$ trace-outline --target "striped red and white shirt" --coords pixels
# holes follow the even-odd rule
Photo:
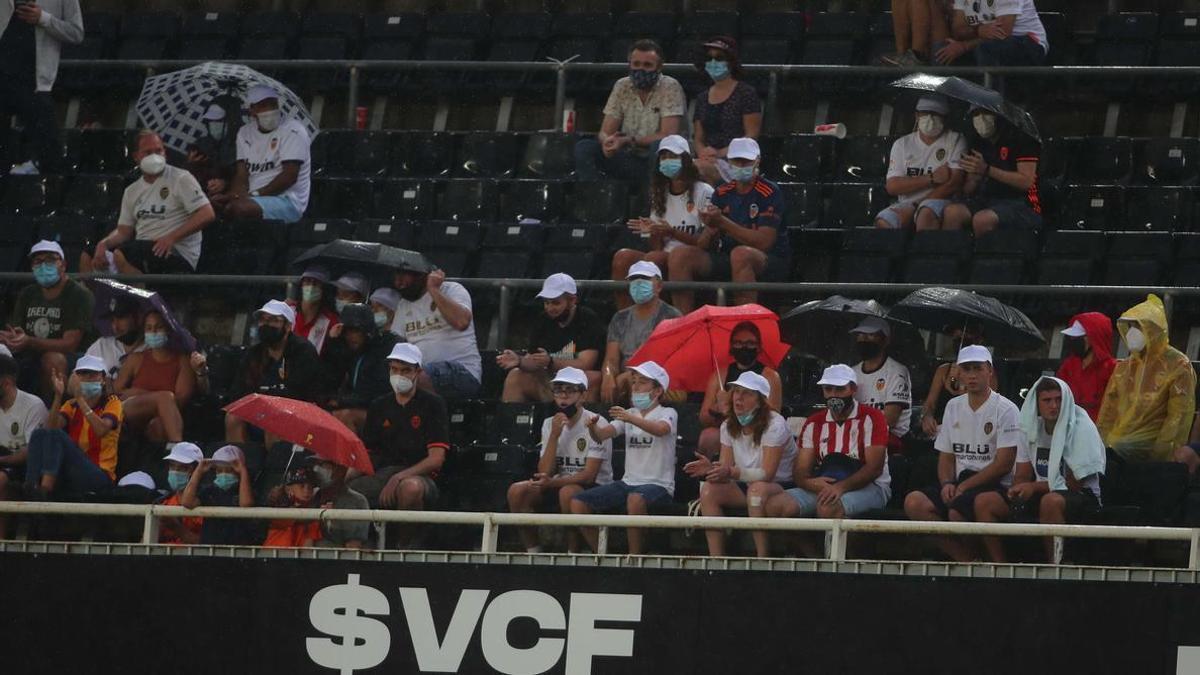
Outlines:
[[[865,462],[865,452],[868,447],[879,446],[886,448],[888,441],[888,427],[886,419],[880,410],[855,402],[847,418],[841,422],[834,421],[833,414],[826,410],[811,415],[806,421],[801,433],[800,443],[801,449],[812,449],[816,451],[818,461],[829,455],[840,454]],[[882,472],[874,482],[890,494],[890,474],[886,460]]]

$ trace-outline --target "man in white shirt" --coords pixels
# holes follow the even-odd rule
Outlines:
[[[433,390],[445,398],[463,398],[475,395],[481,386],[482,360],[477,346],[473,317],[471,295],[461,284],[447,281],[444,271],[436,270],[426,273],[401,270],[395,272],[394,283],[401,297],[395,312],[391,330],[403,340],[417,345],[422,351],[425,360],[420,385]]]
[[[287,223],[298,222],[307,208],[310,192],[311,156],[308,132],[299,120],[283,118],[279,105],[279,94],[269,87],[260,85],[249,89],[245,99],[252,121],[239,129],[236,142],[238,163],[232,185],[227,194],[212,197],[225,218],[236,220],[277,220]]]
[[[951,39],[933,46],[936,64],[949,65],[972,51],[978,66],[1039,66],[1045,63],[1049,48],[1046,32],[1040,20],[1033,0],[954,0],[954,11],[951,27]]]
[[[890,454],[903,452],[903,437],[909,431],[911,418],[911,378],[908,368],[889,356],[890,325],[886,320],[876,317],[865,317],[850,333],[855,336],[855,349],[863,360],[853,367],[856,378],[855,398],[858,402],[882,411],[887,422],[889,432],[887,449]]]
[[[104,313],[100,316],[101,320],[108,319],[111,323],[112,335],[98,338],[86,351],[86,355],[99,357],[106,365],[106,373],[114,382],[127,355],[145,350],[140,327],[140,317],[138,304],[132,300],[114,298]]]
[[[97,244],[93,256],[81,253],[80,268],[83,273],[114,268],[122,274],[161,273],[189,273],[195,271],[201,253],[202,231],[216,218],[213,208],[196,179],[187,171],[167,164],[165,146],[157,132],[145,129],[136,136],[134,157],[142,175],[124,190],[116,229]]]
[[[992,369],[991,355],[985,346],[972,345],[961,348],[957,360],[959,376],[967,393],[951,399],[947,406],[934,448],[939,451],[938,472],[939,484],[907,495],[904,506],[911,520],[999,522],[1008,517],[1007,487],[1011,484],[1013,468],[1018,452],[1027,442],[1019,421],[1017,405],[989,388]],[[944,537],[939,541],[944,551],[956,561],[967,562],[975,559],[973,551],[959,539]],[[1003,562],[1005,557],[1000,541],[995,537],[984,537],[984,543],[993,562]]]
[[[0,501],[17,497],[12,488],[22,484],[30,436],[34,430],[43,427],[49,412],[40,398],[17,388],[18,366],[11,354],[2,354],[0,358]],[[7,518],[0,515],[0,540],[7,537]]]

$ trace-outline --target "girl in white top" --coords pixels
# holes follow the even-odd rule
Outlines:
[[[668,269],[668,257],[671,252],[682,247],[696,247],[707,250],[716,233],[707,233],[698,216],[710,203],[714,188],[702,180],[691,156],[687,140],[678,135],[669,135],[659,142],[658,156],[650,186],[651,205],[650,216],[628,220],[628,228],[648,240],[648,252],[628,248],[619,250],[612,259],[612,280],[624,281],[631,265],[642,260],[653,262],[665,273]],[[616,298],[618,309],[630,306],[630,300],[627,293],[619,291]]]
[[[697,459],[684,467],[688,475],[705,481],[701,486],[700,495],[701,511],[704,516],[723,516],[725,508],[746,508],[751,517],[765,517],[764,504],[769,497],[792,487],[792,470],[798,451],[796,442],[783,417],[769,407],[770,383],[762,376],[753,372],[746,372],[730,385],[732,414],[721,427],[721,448],[719,462],[713,463],[701,453],[696,453]],[[723,556],[725,552],[723,531],[709,530],[706,535],[711,556]],[[757,556],[764,557],[770,555],[766,531],[753,531]]]

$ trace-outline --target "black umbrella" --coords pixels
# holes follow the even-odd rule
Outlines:
[[[339,239],[314,246],[297,257],[292,264],[296,266],[319,264],[327,266],[336,274],[346,271],[362,271],[363,266],[385,271],[406,271],[420,273],[427,273],[437,269],[435,265],[419,252],[399,248],[379,243]]]
[[[1019,130],[1040,142],[1041,137],[1031,113],[1006,100],[999,92],[958,77],[948,77],[916,73],[892,82],[891,87],[922,92],[933,92],[983,108],[992,112],[1007,120]]]
[[[970,323],[979,325],[986,341],[994,345],[1004,344],[1020,349],[1034,349],[1044,344],[1044,339],[1039,330],[1027,316],[1020,311],[991,297],[964,290],[940,287],[931,287],[915,291],[893,306],[888,316],[909,322],[918,327],[933,330]]]
[[[921,335],[913,326],[888,315],[888,307],[874,300],[861,300],[835,295],[825,299],[803,303],[782,316],[780,320],[781,336],[796,348],[830,362],[857,363],[858,357],[852,350],[853,341],[848,332],[866,317],[875,317],[888,320],[892,328],[888,354],[905,363],[915,362],[925,350]]]

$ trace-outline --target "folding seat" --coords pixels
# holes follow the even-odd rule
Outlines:
[[[1058,184],[1064,180],[1075,159],[1075,155],[1082,139],[1071,137],[1052,137],[1044,139],[1038,164],[1038,175],[1039,185]]]
[[[806,35],[811,38],[842,37],[858,40],[866,35],[871,23],[871,15],[861,12],[818,12],[811,15]]]
[[[56,241],[64,245],[73,245],[77,247],[93,243],[97,240],[98,224],[96,220],[76,213],[62,212],[51,216],[41,216],[35,219],[36,236],[38,240],[45,240]],[[106,232],[112,228],[101,222],[99,227]]]
[[[339,37],[351,44],[357,43],[363,37],[363,21],[359,15],[346,12],[316,12],[305,14],[302,23],[301,34],[307,37],[320,36]]]
[[[842,180],[857,181],[878,181],[882,183],[886,174],[891,148],[894,138],[883,136],[851,136],[841,140],[836,150],[837,166],[835,174]]]
[[[549,36],[553,18],[548,12],[513,12],[499,14],[493,17],[490,34],[493,41],[514,40],[528,40],[537,41],[542,40]]]
[[[574,135],[554,132],[532,134],[527,140],[519,173],[524,177],[554,179],[563,179],[574,175],[573,153],[576,139]]]
[[[739,56],[745,64],[790,64],[793,59],[791,46],[786,39],[757,38],[753,40],[748,40],[740,45]]]
[[[1177,286],[1187,286],[1200,287],[1200,234],[1188,232],[1174,235],[1175,249],[1175,259],[1173,284]],[[1180,300],[1191,312],[1195,312],[1200,306],[1200,302],[1191,298],[1180,298]]]
[[[448,175],[452,167],[455,142],[455,135],[443,132],[413,132],[392,135],[392,147],[388,174],[392,176],[413,177],[438,177]]]
[[[1195,203],[1195,188],[1156,186],[1158,187],[1125,188],[1126,216],[1124,221],[1126,230],[1176,232],[1190,229],[1192,221],[1191,213]]]
[[[410,40],[398,39],[379,38],[370,40],[362,47],[362,60],[390,61],[412,60],[416,51],[414,42]],[[405,73],[401,71],[392,71],[368,69],[360,72],[360,82],[362,87],[369,92],[384,93],[389,93],[402,86],[405,81]]]
[[[546,223],[556,223],[561,216],[565,199],[565,186],[563,182],[528,180],[509,181],[501,198],[500,217],[503,221],[516,222],[525,219],[531,219]]]
[[[378,177],[386,174],[393,140],[391,132],[369,131],[367,132],[355,132],[351,139],[351,146],[352,166],[356,176]]]
[[[476,58],[478,50],[478,40],[466,37],[430,37],[425,43],[420,57],[427,61],[471,61]],[[463,73],[452,70],[421,70],[409,75],[404,83],[411,89],[424,90],[432,90],[442,93],[451,92],[458,88],[463,79]]]
[[[180,36],[185,39],[190,38],[222,38],[228,41],[236,37],[239,31],[239,18],[237,14],[232,12],[216,12],[198,11],[184,15],[180,31]]]
[[[121,17],[115,13],[107,12],[96,12],[84,11],[82,15],[85,36],[90,36],[104,40],[111,41],[116,39],[120,33]]]
[[[1175,256],[1173,236],[1167,232],[1115,232],[1109,235],[1109,250],[1102,284],[1108,285],[1157,286],[1171,278],[1171,266]]]
[[[903,281],[907,283],[958,283],[962,278],[964,269],[970,259],[972,243],[971,235],[965,230],[916,231],[908,245]]]
[[[1164,66],[1193,66],[1200,65],[1200,51],[1196,48],[1200,46],[1200,40],[1194,39],[1178,39],[1164,38],[1158,43],[1157,56],[1157,65]]]
[[[457,176],[472,177],[504,178],[512,176],[516,171],[516,164],[520,155],[519,148],[520,137],[510,133],[488,133],[475,132],[466,135],[462,138],[458,153],[458,160],[453,174]]]
[[[1097,31],[1097,39],[1104,40],[1135,41],[1154,41],[1158,36],[1158,27],[1159,15],[1154,12],[1124,12],[1117,14],[1108,14],[1100,16]]]
[[[792,279],[796,281],[809,282],[829,282],[834,280],[834,273],[841,248],[845,231],[840,229],[811,229],[789,228],[789,237],[793,250],[793,268]]]
[[[1200,39],[1200,12],[1175,11],[1161,13],[1159,17],[1159,33],[1161,37]]]
[[[568,213],[570,219],[576,222],[592,224],[624,223],[628,216],[628,205],[629,197],[627,184],[620,182],[578,182],[574,185]]]
[[[383,13],[369,13],[363,16],[364,38],[369,41],[403,41],[414,42],[424,34],[425,14],[417,12],[402,12],[396,13],[387,12]]]
[[[853,65],[857,63],[857,46],[853,40],[846,38],[820,38],[812,37],[805,42],[800,62],[809,65]],[[836,88],[836,81],[829,76],[819,76],[814,78],[814,88],[831,93],[839,93],[843,90]]]
[[[368,212],[373,199],[373,185],[369,180],[357,179],[325,179],[319,178],[312,181],[312,192],[306,215],[315,218],[343,218],[352,220],[362,217]]]
[[[906,230],[892,230],[869,227],[847,229],[843,242],[836,279],[839,283],[856,282],[891,282],[896,263],[904,257],[907,234]]]
[[[566,60],[576,56],[575,61],[582,63],[590,63],[601,62],[601,40],[595,38],[563,37],[553,39],[548,42],[546,48],[547,56],[559,60]]]
[[[1059,212],[1058,223],[1059,229],[1098,230],[1117,230],[1124,229],[1124,192],[1122,187],[1118,185],[1068,185]]]
[[[126,182],[121,177],[86,175],[77,175],[71,179],[68,187],[64,190],[59,212],[107,221],[115,221]]]
[[[436,204],[436,190],[434,185],[428,182],[408,180],[377,181],[372,206],[369,213],[371,217],[393,220],[406,220],[423,221],[433,218]]]
[[[1100,183],[1115,183],[1122,182],[1128,178],[1132,170],[1132,157],[1133,143],[1129,137],[1088,137],[1080,140],[1075,150],[1075,160],[1071,165],[1069,175],[1072,181]]]
[[[816,227],[822,219],[822,208],[823,204],[822,187],[816,183],[778,183],[784,197],[784,224],[789,227]]]
[[[741,17],[741,34],[745,39],[771,37],[785,39],[798,44],[805,32],[805,12],[793,11],[766,11],[747,14]]]
[[[1046,32],[1048,42],[1052,47],[1048,56],[1048,65],[1065,65],[1073,62],[1073,54],[1075,46],[1074,41],[1066,16],[1059,12],[1040,12],[1039,17]]]
[[[352,153],[350,149],[355,137],[359,132],[345,129],[324,130],[314,138],[310,146],[310,154],[313,167],[313,175],[324,177],[342,177],[354,175]]]
[[[529,251],[499,250],[483,249],[480,254],[479,262],[475,275],[481,278],[498,279],[525,279],[529,273],[533,256]]]
[[[974,240],[974,253],[968,281],[973,284],[1005,284],[1012,285],[1025,283],[1032,268],[1031,263],[1038,257],[1038,234],[1030,229],[1029,230],[993,231]]]
[[[352,236],[354,240],[382,243],[406,249],[412,249],[414,245],[416,228],[412,222],[401,220],[372,219],[357,222]]]
[[[165,58],[170,43],[167,39],[159,38],[127,37],[123,39],[117,49],[116,58],[122,60],[159,60]],[[123,78],[115,78],[113,82],[123,81]]]
[[[279,60],[288,58],[289,52],[289,39],[279,36],[254,36],[250,37],[244,37],[238,50],[238,60]]]
[[[241,33],[243,37],[272,37],[290,40],[298,35],[300,27],[300,19],[295,13],[284,11],[261,11],[248,14],[243,17],[241,25]]]
[[[605,226],[595,225],[561,224],[548,229],[540,276],[542,279],[554,273],[564,272],[583,279],[593,278],[599,271],[601,254],[608,249],[608,231]]]
[[[460,400],[446,401],[451,444],[461,449],[475,444],[479,431],[485,427],[488,404],[481,400]],[[472,467],[465,467],[461,462],[457,468],[467,469]]]
[[[3,185],[3,198],[0,202],[0,213],[11,215],[35,216],[54,212],[58,207],[61,200],[62,186],[63,181],[61,177],[52,175],[37,175],[19,176],[11,175],[4,178]]]
[[[1098,263],[1104,254],[1106,243],[1104,231],[1066,231],[1060,230],[1047,233],[1038,267],[1038,283],[1042,285],[1088,285],[1092,283]]]
[[[499,188],[495,181],[487,180],[457,179],[445,182],[437,211],[438,218],[443,219],[469,221],[489,221],[494,219],[499,200]]]
[[[454,278],[473,276],[473,269],[471,264],[472,252],[455,249],[435,249],[422,252],[426,257],[449,277]]]
[[[1193,138],[1152,138],[1147,141],[1140,154],[1137,169],[1141,183],[1162,185],[1195,185],[1198,179],[1197,164],[1200,159],[1200,140]]]
[[[488,36],[491,24],[491,18],[488,14],[480,12],[441,12],[427,15],[425,29],[429,34],[441,36],[457,36],[469,38],[473,40],[483,40]]]
[[[511,96],[525,89],[530,74],[518,71],[483,71],[464,73],[463,86],[475,91],[480,91],[502,97]],[[492,42],[488,49],[486,60],[490,62],[536,62],[540,49],[540,42],[535,39],[509,39]]]
[[[613,23],[612,32],[614,36],[634,40],[646,38],[655,40],[664,50],[673,39],[676,33],[676,15],[672,12],[631,11],[618,16]]]
[[[864,184],[853,183],[826,185],[826,203],[820,222],[822,227],[849,228],[872,226],[877,213],[891,201],[881,182]]]
[[[302,60],[327,61],[343,60],[348,57],[347,40],[339,36],[303,36],[297,41],[296,58]],[[321,80],[313,83],[317,86],[331,84],[337,70],[324,73],[317,71],[313,71],[314,75],[321,76]]]
[[[122,15],[120,32],[122,39],[137,38],[149,38],[170,41],[175,39],[179,30],[179,18],[174,12],[158,11],[160,12],[133,12]]]
[[[778,157],[780,179],[800,181],[819,181],[832,176],[835,164],[835,138],[828,136],[809,134],[791,134],[784,138]]]
[[[472,222],[435,221],[423,224],[419,231],[415,243],[416,249],[427,255],[446,269],[447,264],[442,260],[466,260],[478,249],[481,238],[481,228],[478,223]],[[462,258],[455,258],[456,254]],[[450,275],[449,268],[446,273]]]
[[[287,229],[289,240],[292,244],[307,246],[329,242],[338,239],[350,238],[354,223],[346,219],[330,218],[315,218],[307,217],[297,223],[289,225]]]
[[[86,129],[79,134],[79,161],[78,172],[83,173],[123,173],[133,168],[134,162],[129,156],[129,147],[135,135],[123,129]]]
[[[540,224],[531,224],[505,223],[497,222],[488,225],[484,234],[482,245],[483,250],[502,249],[512,251],[517,250],[535,252],[539,252],[543,247],[546,236],[547,226]]]
[[[229,46],[228,39],[221,37],[193,37],[181,39],[176,56],[182,60],[194,60],[198,61],[221,60],[227,57]]]

